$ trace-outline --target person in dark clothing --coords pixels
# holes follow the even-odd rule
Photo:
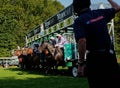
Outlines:
[[[50,37],[50,41],[49,41],[55,48],[56,41],[57,40],[53,37]]]
[[[90,7],[91,3],[90,0],[73,0],[73,6],[75,14],[79,16],[74,20],[74,30],[76,42],[78,43],[79,58],[78,61],[79,66],[78,67],[78,75],[81,71],[81,70],[83,71],[85,58],[86,49],[88,52],[88,53],[86,57],[86,72],[89,85],[90,88],[120,88],[120,86],[118,82],[118,79],[120,79],[119,69],[119,65],[118,65],[115,52],[114,47],[110,38],[110,36],[108,32],[107,23],[111,21],[115,16],[115,15],[119,10],[120,12],[120,7],[117,3],[112,0],[108,0],[112,7],[107,9],[105,9],[91,10]]]
[[[35,54],[39,54],[39,49],[38,51],[39,44],[34,44],[34,48],[33,51]]]

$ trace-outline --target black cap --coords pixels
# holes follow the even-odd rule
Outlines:
[[[34,44],[35,47],[39,47],[39,44]]]
[[[89,8],[91,3],[90,0],[73,0],[73,4],[74,12],[77,13],[78,13],[82,10],[86,8]]]

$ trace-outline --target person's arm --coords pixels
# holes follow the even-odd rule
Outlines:
[[[78,40],[78,45],[79,57],[78,61],[82,64],[83,62],[84,64],[85,59],[86,47],[86,38],[82,38]]]
[[[78,66],[78,76],[81,77],[79,76],[84,76],[84,68],[85,64],[84,66],[85,62],[84,64],[85,59],[86,47],[86,39],[84,38],[82,38],[78,40],[78,49],[79,53]]]
[[[115,1],[111,0],[108,0],[108,1],[115,10],[116,12],[120,11],[120,5],[118,5]]]
[[[65,38],[61,37],[61,39],[59,43],[59,45],[63,45],[65,42]]]

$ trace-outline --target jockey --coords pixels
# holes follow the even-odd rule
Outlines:
[[[63,35],[58,34],[56,35],[57,39],[57,45],[56,43],[55,47],[63,48],[65,43],[66,45],[68,43],[67,39],[62,36]]]
[[[34,44],[33,52],[37,54],[38,53],[40,52],[38,50],[39,44]]]
[[[54,47],[56,43],[56,39],[54,37],[50,37],[50,42]]]

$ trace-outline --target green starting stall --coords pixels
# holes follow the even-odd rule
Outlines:
[[[73,32],[73,27],[72,27],[74,20],[74,15],[72,5],[71,5],[66,8],[60,11],[60,12],[46,20],[46,21],[36,27],[27,34],[26,39],[26,46],[34,48],[33,47],[34,43],[42,44],[41,43],[41,42],[46,41],[48,41],[51,36],[55,36],[56,34],[57,33],[62,34],[69,42],[69,44],[65,44],[64,47],[64,59],[66,63],[66,66],[71,69],[74,65],[75,67],[75,62],[77,62],[77,52],[76,45]],[[73,75],[73,76],[77,76],[78,75]],[[77,72],[75,73],[77,74]]]
[[[66,66],[71,70],[73,76],[76,77],[77,75],[77,66],[76,64],[79,56],[78,55],[77,45],[75,41],[73,30],[74,30],[72,26],[73,26],[74,19],[77,17],[74,15],[72,5],[71,5],[67,7],[55,15],[51,17],[41,24],[36,27],[27,34],[26,39],[26,46],[33,47],[33,44],[36,43],[41,44],[41,42],[46,41],[48,41],[51,36],[55,36],[56,33],[60,33],[61,34],[65,37],[66,37],[69,42],[69,44],[65,44],[64,47],[64,61],[66,62]],[[97,3],[99,4],[95,4],[91,5],[91,9],[97,9],[101,8],[100,9],[108,8],[111,6],[107,4],[108,5],[101,3]],[[112,34],[112,38],[114,42],[114,27],[113,20],[108,24],[110,29],[110,33]]]

